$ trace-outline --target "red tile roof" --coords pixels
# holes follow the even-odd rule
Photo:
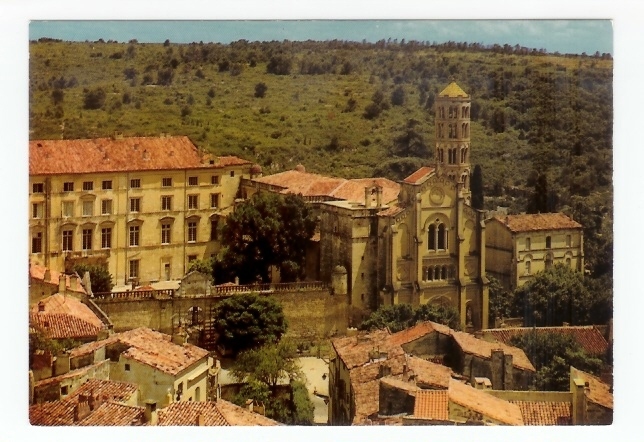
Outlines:
[[[413,418],[431,420],[449,421],[449,407],[448,390],[423,390],[416,393],[414,407]]]
[[[82,319],[88,323],[93,325],[101,329],[104,325],[100,318],[86,305],[76,298],[72,296],[68,296],[58,293],[41,300],[38,304],[33,306],[31,310],[32,313],[59,314],[64,314],[76,317]],[[41,307],[45,310],[40,311]]]
[[[597,327],[590,325],[591,326],[540,327],[536,328],[528,327],[517,327],[503,328],[483,330],[483,334],[491,336],[498,342],[510,345],[513,337],[523,335],[527,333],[534,333],[541,334],[552,333],[569,336],[573,338],[588,355],[603,355],[610,346],[603,335]]]
[[[378,216],[386,217],[389,216],[394,216],[404,211],[406,209],[403,207],[399,206],[395,204],[377,213]]]
[[[582,229],[582,225],[562,213],[542,213],[540,214],[524,214],[518,215],[496,216],[489,221],[496,221],[506,226],[509,231],[516,233],[523,232],[568,229]]]
[[[448,391],[448,396],[450,401],[456,404],[479,413],[489,418],[507,425],[522,425],[524,424],[520,408],[516,405],[502,399],[497,398],[481,390],[479,390],[455,380],[451,380]]]
[[[271,419],[233,404],[224,400],[219,400],[215,402],[176,402],[163,409],[158,411],[158,426],[196,426],[200,415],[203,419],[203,425],[208,426],[275,426],[281,424]]]
[[[367,364],[370,360],[373,352],[386,353],[388,359],[405,353],[400,346],[389,343],[387,339],[390,335],[387,330],[378,330],[370,333],[361,333],[357,336],[341,337],[332,339],[332,344],[338,356],[345,364],[349,370],[355,367]]]
[[[507,354],[513,355],[513,365],[518,368],[530,371],[536,371],[534,367],[525,354],[521,349],[501,343],[492,343],[479,339],[468,333],[454,331],[452,334],[456,343],[463,352],[475,355],[485,359],[490,359],[492,350],[499,349],[503,350]]]
[[[127,137],[118,139],[106,138],[66,140],[40,140],[30,141],[29,164],[29,175],[77,174],[84,173],[113,172],[210,168],[219,168],[230,166],[250,165],[250,162],[233,156],[214,158],[203,154],[186,136],[175,136],[173,137]]]
[[[86,417],[75,423],[76,426],[138,426],[143,424],[144,420],[144,407],[139,407],[131,406],[114,402],[105,402],[95,409]]]
[[[31,425],[46,426],[68,426],[74,424],[74,408],[77,402],[64,400],[31,405],[29,408],[29,420]]]
[[[438,364],[413,356],[407,356],[407,364],[408,368],[415,376],[415,383],[423,388],[429,388],[448,389],[453,372],[449,367]]]
[[[387,339],[391,344],[398,345],[403,345],[421,338],[431,333],[436,332],[445,335],[451,335],[451,329],[447,326],[429,321],[425,321],[416,325],[393,334]]]
[[[37,280],[57,286],[59,286],[60,278],[62,274],[66,279],[66,290],[86,294],[86,290],[85,289],[80,282],[80,277],[79,280],[78,287],[75,291],[71,289],[71,278],[66,275],[56,271],[50,269],[50,277],[49,281],[44,281],[44,278],[47,267],[35,264],[30,263],[29,272],[30,277]]]
[[[588,400],[595,403],[612,410],[613,408],[613,393],[611,393],[611,387],[599,378],[593,375],[575,368],[571,366],[571,374],[573,378],[580,378],[589,384],[586,394]]]
[[[508,401],[518,406],[521,411],[523,419],[525,425],[536,425],[540,426],[549,425],[572,425],[571,414],[571,410],[572,406],[570,402],[560,402],[516,401],[512,400]]]
[[[145,328],[139,328],[125,332],[115,334],[106,339],[100,341],[89,343],[71,350],[70,356],[74,358],[90,353],[104,346],[118,342],[130,347],[121,354],[122,357],[130,358],[143,364],[148,365],[170,375],[175,375],[208,356],[208,351],[190,344],[179,345],[170,342],[170,336]]]
[[[382,205],[397,200],[400,189],[399,184],[385,178],[354,179],[350,180],[294,170],[280,173],[252,179],[256,182],[272,185],[281,188],[280,193],[289,193],[300,194],[305,197],[325,197],[359,203],[364,203],[365,197],[365,188],[375,185],[383,187]]]
[[[127,402],[136,394],[139,389],[138,385],[126,382],[97,379],[88,379],[71,394],[66,398],[71,400],[78,397],[80,395],[93,395],[106,397],[107,399],[122,402]]]
[[[403,182],[410,184],[419,184],[431,175],[436,169],[432,167],[425,166],[420,168],[404,179]]]
[[[40,331],[47,337],[51,339],[77,339],[82,340],[96,338],[103,328],[88,322],[82,318],[63,313],[35,313],[31,312],[29,316],[30,326]]]

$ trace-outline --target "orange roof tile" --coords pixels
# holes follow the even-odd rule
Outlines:
[[[72,399],[77,397],[80,395],[91,395],[107,397],[110,400],[122,402],[128,402],[139,389],[138,385],[126,382],[97,379],[88,379],[71,394],[66,399]]]
[[[50,277],[49,281],[44,281],[44,278],[47,267],[35,264],[30,263],[29,272],[31,278],[57,286],[59,286],[59,282],[61,275],[65,276],[66,280],[66,290],[86,294],[86,290],[80,283],[80,277],[79,279],[78,290],[71,290],[71,279],[66,275],[56,271],[50,269]]]
[[[77,402],[75,401],[65,401],[46,402],[29,406],[29,420],[31,425],[44,426],[66,426],[73,425],[74,421],[74,408]]]
[[[429,321],[425,321],[409,328],[402,330],[391,335],[388,340],[391,344],[402,345],[414,341],[434,332],[440,333],[444,335],[450,335],[452,330],[447,326]]]
[[[479,339],[468,333],[455,331],[451,334],[457,344],[463,352],[472,354],[485,359],[490,359],[492,350],[499,349],[503,350],[507,354],[513,355],[513,365],[518,368],[530,371],[536,371],[534,367],[525,354],[521,349],[501,343],[492,343]]]
[[[76,298],[72,296],[68,296],[58,293],[41,300],[38,304],[33,306],[31,310],[32,313],[59,314],[64,314],[73,316],[81,319],[99,328],[103,328],[104,325],[100,318],[86,305]],[[41,306],[45,310],[40,311]]]
[[[253,181],[279,187],[281,189],[280,193],[287,193],[300,194],[305,197],[325,197],[359,203],[364,203],[365,195],[365,188],[375,184],[383,188],[382,203],[386,204],[397,199],[400,188],[399,184],[385,178],[375,178],[346,180],[342,178],[332,177],[295,170],[291,170],[275,174],[253,179]]]
[[[508,401],[518,406],[521,411],[523,419],[525,425],[536,425],[540,426],[549,425],[572,425],[571,414],[571,408],[572,406],[570,402],[560,402],[516,401],[512,400]]]
[[[502,399],[497,398],[487,393],[483,390],[479,390],[455,380],[451,380],[448,391],[448,396],[450,401],[461,406],[477,412],[489,418],[502,423],[510,425],[522,425],[524,424],[520,408],[516,405]]]
[[[449,407],[448,390],[423,390],[417,392],[415,397],[413,418],[431,420],[449,421]]]
[[[84,319],[65,313],[49,313],[31,312],[29,316],[30,325],[41,332],[50,339],[87,339],[96,338],[103,328],[89,322]]]
[[[163,409],[158,411],[158,426],[193,426],[197,425],[198,418],[203,416],[203,425],[208,426],[271,426],[280,425],[279,423],[262,415],[255,413],[224,400],[219,400],[215,402],[176,402]]]
[[[403,182],[411,184],[419,184],[431,175],[436,169],[432,167],[425,166],[420,168],[404,179]]]
[[[543,334],[552,333],[563,335],[570,336],[577,342],[584,351],[590,355],[603,355],[607,350],[609,345],[603,335],[597,327],[591,325],[587,326],[535,327],[513,327],[483,330],[484,335],[489,335],[499,342],[510,345],[513,337],[531,333]]]
[[[438,364],[413,356],[407,356],[407,362],[408,368],[415,376],[416,384],[421,386],[423,388],[437,388],[448,389],[453,372],[449,367]]]
[[[380,211],[376,214],[379,216],[385,217],[390,216],[394,216],[404,211],[406,209],[403,207],[399,206],[395,204],[390,207]]]
[[[345,364],[349,370],[355,367],[367,364],[370,360],[370,355],[374,350],[383,353],[387,353],[387,358],[391,358],[395,356],[405,354],[400,346],[389,343],[387,339],[390,335],[387,330],[378,330],[370,333],[361,333],[357,336],[341,337],[332,339],[332,344],[338,356]]]
[[[143,424],[144,420],[144,407],[131,406],[114,402],[104,402],[86,417],[75,423],[76,426],[138,426]]]
[[[469,97],[469,95],[463,91],[459,85],[455,82],[451,82],[448,86],[439,93],[439,97],[443,97],[458,98],[460,97],[465,98]]]
[[[75,174],[84,173],[187,169],[206,168],[220,168],[228,166],[250,165],[250,162],[233,156],[214,158],[204,154],[185,136],[173,137],[127,137],[118,139],[106,138],[63,140],[39,140],[29,141],[29,175]]]
[[[118,342],[129,347],[120,356],[132,359],[143,364],[148,365],[170,375],[175,375],[208,356],[208,351],[190,344],[178,345],[170,342],[170,336],[145,328],[139,328],[125,332],[115,334],[103,340],[89,343],[71,350],[69,355],[73,358],[90,353],[104,346]]]
[[[582,225],[562,213],[542,213],[540,214],[524,214],[518,215],[496,216],[486,222],[495,221],[505,225],[508,230],[515,233],[534,231],[541,231],[567,229],[581,229]]]
[[[571,366],[571,374],[573,378],[580,378],[589,384],[586,393],[588,400],[595,403],[612,410],[613,408],[613,393],[611,393],[611,387],[599,378],[591,374],[575,368]]]

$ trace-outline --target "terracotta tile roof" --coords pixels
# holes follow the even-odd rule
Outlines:
[[[453,372],[450,368],[442,365],[427,361],[417,357],[411,356],[407,356],[407,361],[408,368],[416,377],[416,384],[421,386],[423,388],[433,388],[448,389]]]
[[[38,304],[33,306],[31,310],[32,313],[59,314],[64,314],[73,316],[81,319],[101,329],[104,325],[100,318],[85,304],[73,296],[68,296],[58,293],[41,300]],[[41,307],[45,310],[40,311]]]
[[[598,377],[575,368],[571,366],[571,376],[574,378],[580,378],[589,384],[586,394],[588,400],[595,403],[612,410],[613,408],[613,394],[609,385],[602,381]]]
[[[174,137],[127,137],[119,139],[105,138],[65,140],[35,140],[29,142],[29,175],[70,174],[108,172],[210,168],[219,168],[228,166],[251,165],[249,161],[232,156],[213,158],[203,154],[185,135]]]
[[[208,351],[190,344],[178,345],[170,342],[170,336],[145,328],[139,328],[125,332],[115,334],[106,339],[100,341],[89,343],[71,350],[70,355],[73,358],[90,353],[104,346],[118,342],[130,347],[120,355],[132,359],[155,368],[170,375],[175,375],[209,355]]]
[[[139,389],[138,385],[126,382],[97,379],[88,379],[71,394],[66,398],[72,400],[82,394],[87,395],[93,395],[106,397],[109,400],[124,402],[128,401],[136,394]]]
[[[405,208],[395,204],[377,213],[378,216],[386,217],[389,216],[394,216],[404,211],[406,209]]]
[[[74,421],[74,408],[77,401],[62,401],[46,402],[29,406],[29,420],[31,425],[44,426],[66,426],[73,425]]]
[[[534,231],[541,231],[565,229],[582,229],[582,225],[562,213],[542,213],[540,214],[524,214],[518,215],[496,216],[491,219],[505,225],[508,230],[515,233]]]
[[[513,355],[513,365],[518,368],[530,371],[536,371],[534,367],[525,354],[521,349],[501,343],[492,343],[479,339],[468,333],[454,331],[452,335],[456,343],[463,352],[475,355],[482,358],[490,359],[492,350],[499,349],[503,350],[507,354]]]
[[[294,170],[274,174],[252,179],[256,182],[272,185],[281,188],[280,193],[289,193],[300,194],[305,197],[325,197],[359,203],[364,203],[365,197],[365,188],[375,184],[383,187],[382,203],[386,204],[397,199],[400,188],[399,184],[385,178],[354,179],[350,180]]]
[[[571,336],[588,355],[603,355],[609,347],[608,343],[601,332],[597,327],[590,325],[591,326],[540,327],[536,328],[528,327],[516,327],[493,329],[483,330],[483,334],[493,337],[496,341],[510,345],[513,337],[522,335],[526,333],[535,333],[539,334],[554,333],[562,335]]]
[[[355,367],[367,364],[370,360],[370,355],[374,350],[383,353],[387,353],[387,358],[391,358],[405,353],[399,345],[389,343],[387,339],[390,335],[388,330],[378,330],[370,333],[361,333],[357,336],[341,337],[332,339],[332,344],[338,356],[345,364],[349,370]]]
[[[461,97],[466,98],[470,96],[463,91],[459,85],[455,82],[451,82],[445,89],[439,93],[439,97],[445,97],[456,98]]]
[[[388,339],[389,342],[394,345],[403,345],[423,337],[431,333],[436,332],[446,335],[451,335],[452,330],[447,326],[429,321],[425,321],[416,325],[393,334]]]
[[[78,339],[80,340],[96,338],[103,328],[88,322],[84,319],[65,313],[49,313],[31,312],[29,316],[30,326],[40,331],[46,336],[51,339]]]
[[[404,179],[403,182],[411,184],[419,184],[431,175],[436,169],[432,167],[425,166],[420,168]]]
[[[109,401],[102,404],[87,416],[74,424],[76,426],[140,426],[144,421],[144,408],[127,405]]]
[[[203,417],[203,425],[208,426],[273,426],[280,425],[279,423],[262,415],[255,413],[224,400],[219,400],[215,402],[176,402],[163,409],[158,411],[158,426],[196,426],[200,416]]]
[[[56,271],[50,269],[50,280],[46,283],[49,283],[58,287],[61,275],[65,276],[66,280],[66,290],[86,294],[86,289],[81,285],[79,277],[78,289],[74,290],[71,289],[71,279],[66,275]],[[37,280],[44,282],[45,273],[48,267],[30,263],[29,272],[30,277]]]
[[[413,418],[431,420],[449,421],[449,405],[448,390],[423,390],[416,393],[414,407]]]
[[[523,419],[525,425],[536,425],[540,426],[547,425],[572,425],[571,414],[571,408],[572,406],[570,402],[549,402],[527,401],[512,401],[508,401],[518,406],[521,411]]]
[[[393,387],[399,390],[403,390],[413,394],[421,390],[412,380],[408,380],[403,374],[398,376],[391,376],[383,377],[379,379],[381,385],[385,384],[389,386]]]
[[[504,400],[495,397],[481,390],[479,390],[455,380],[451,380],[448,391],[449,401],[477,412],[489,418],[508,425],[522,425],[524,424],[520,408],[516,405]]]

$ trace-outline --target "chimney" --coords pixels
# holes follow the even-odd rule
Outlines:
[[[78,403],[75,405],[73,418],[74,422],[78,422],[88,416],[91,412],[88,402],[88,396],[84,394],[80,394],[78,397]]]
[[[491,359],[490,363],[491,373],[491,381],[493,389],[499,390],[503,390],[504,382],[503,383],[504,369],[504,353],[502,349],[493,349],[491,352]]]
[[[44,312],[45,310],[45,305],[43,301],[39,301],[38,306],[38,312]]]
[[[365,187],[365,208],[370,208],[371,206],[371,194],[372,188],[368,187]]]
[[[586,420],[586,400],[585,389],[586,385],[583,379],[577,378],[571,379],[571,383],[570,384],[572,396],[572,425],[584,425]]]
[[[144,418],[145,422],[152,426],[156,426],[158,421],[157,410],[157,405],[156,401],[149,399],[145,401],[145,405]]]
[[[72,291],[78,291],[79,289],[79,279],[80,279],[77,274],[72,274],[70,277],[70,287]]]
[[[172,336],[172,343],[179,345],[182,345],[187,343],[187,338],[188,336],[181,324],[180,324]]]
[[[381,186],[377,186],[376,189],[376,207],[379,208],[382,206],[382,201],[383,189]]]
[[[504,364],[503,381],[503,390],[513,390],[513,354],[504,354],[503,360]]]
[[[46,268],[44,273],[43,280],[45,282],[50,282],[51,280],[51,273],[49,268]]]
[[[61,273],[59,279],[59,285],[58,292],[60,293],[64,293],[66,290],[67,275]]]
[[[203,414],[201,413],[199,413],[196,418],[196,426],[205,426],[205,418]]]

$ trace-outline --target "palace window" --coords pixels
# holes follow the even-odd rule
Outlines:
[[[33,183],[32,186],[32,193],[44,193],[44,183]]]
[[[140,212],[141,204],[141,198],[130,198],[130,212]]]
[[[31,253],[41,253],[42,251],[42,232],[37,232],[33,234],[32,238],[32,242]]]
[[[104,215],[108,215],[112,213],[112,201],[111,199],[101,200],[101,214]]]
[[[572,242],[571,235],[566,235],[566,247],[571,247]]]
[[[553,259],[551,254],[547,254],[545,260],[545,267],[546,269],[550,269],[552,267],[553,263]]]
[[[129,270],[128,274],[130,279],[138,279],[139,277],[139,260],[137,259],[135,260],[130,260],[129,263]]]
[[[198,209],[198,199],[199,195],[195,194],[196,195],[188,195],[188,209]]]
[[[210,205],[211,208],[218,208],[219,206],[220,194],[211,194],[210,197],[211,204]]]
[[[140,234],[140,226],[136,225],[131,225],[133,226],[129,226],[129,246],[139,246]]]
[[[193,221],[187,223],[187,241],[190,242],[196,242],[197,240],[197,222]]]
[[[190,263],[197,260],[197,255],[188,255],[187,258],[187,262]]]
[[[428,231],[428,250],[448,250],[448,230],[444,223],[439,223],[437,224],[430,224]]]
[[[92,191],[93,189],[93,181],[84,181],[83,184],[83,191]]]
[[[106,180],[102,181],[102,190],[112,190],[112,181],[110,180]]]
[[[33,203],[32,206],[32,218],[36,219],[38,218],[42,218],[43,216],[43,210],[44,206],[43,203]]]
[[[72,182],[64,182],[63,185],[63,191],[66,192],[72,192],[74,189],[74,183]]]
[[[188,185],[191,186],[197,186],[198,184],[198,177],[196,176],[192,176],[188,178]]]
[[[546,248],[549,249],[551,248],[551,238],[552,237],[548,236],[546,238]]]
[[[530,261],[526,261],[525,264],[525,275],[530,275],[531,273],[531,263]]]
[[[211,229],[210,240],[213,241],[218,240],[218,220],[216,219],[212,219],[211,222]]]
[[[172,185],[172,178],[168,177],[164,178],[162,178],[162,187],[171,187]]]
[[[82,250],[92,250],[92,243],[93,229],[83,229],[82,232]]]
[[[82,215],[85,216],[93,216],[94,201],[92,200],[87,200],[82,202]]]
[[[572,263],[571,258],[566,258],[565,263],[566,261],[566,266],[570,268],[572,267]]]
[[[141,179],[137,179],[131,179],[130,182],[130,188],[134,189],[136,188],[140,188],[141,186]]]
[[[65,217],[73,217],[74,215],[74,202],[70,201],[64,201],[62,204],[62,216]]]
[[[62,250],[65,251],[73,251],[73,230],[63,230],[62,235]]]
[[[164,244],[170,244],[171,240],[171,224],[169,223],[163,223],[161,227],[161,243]]]
[[[106,227],[108,228],[102,228],[101,231],[101,248],[103,249],[107,249],[111,248],[112,228]]]
[[[162,196],[161,199],[161,209],[167,211],[173,210],[172,209],[172,196]]]
[[[220,183],[220,177],[217,175],[212,175],[211,178],[211,184],[214,185],[219,185]]]

